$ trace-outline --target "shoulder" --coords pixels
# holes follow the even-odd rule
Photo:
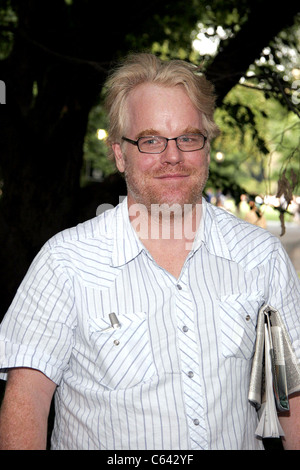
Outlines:
[[[117,208],[112,208],[93,218],[84,222],[80,223],[74,227],[68,228],[56,234],[47,241],[46,245],[48,248],[52,248],[56,246],[70,243],[74,244],[87,243],[90,241],[105,242],[105,240],[110,238],[114,230],[114,221],[118,211]]]
[[[210,220],[211,226],[215,225],[220,236],[224,242],[233,261],[240,263],[249,268],[267,262],[275,256],[282,248],[281,241],[267,230],[243,220],[219,207],[207,203],[207,219]]]
[[[73,271],[76,267],[81,270],[87,269],[89,272],[98,265],[110,265],[112,255],[114,248],[115,235],[117,228],[117,222],[120,226],[120,219],[118,216],[118,207],[109,209],[100,215],[77,225],[59,232],[47,241],[41,250],[41,254],[54,260],[61,266],[67,267]]]

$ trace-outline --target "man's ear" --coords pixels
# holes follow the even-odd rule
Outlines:
[[[115,160],[117,168],[121,174],[122,173],[125,171],[125,162],[121,146],[119,143],[115,143],[111,145],[115,156]]]

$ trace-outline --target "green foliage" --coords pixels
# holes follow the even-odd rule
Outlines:
[[[282,171],[283,165],[293,169],[299,174],[300,167],[299,152],[299,133],[300,121],[295,115],[274,98],[267,99],[262,92],[254,88],[248,88],[238,85],[231,90],[226,98],[222,107],[217,109],[215,117],[222,133],[212,144],[211,184],[225,185],[226,188],[237,185],[249,193],[264,194],[275,193],[278,179]],[[218,163],[214,157],[219,150],[224,154],[224,162]]]
[[[13,37],[14,37],[13,33],[17,25],[18,21],[17,16],[11,5],[10,0],[0,0],[0,26],[1,24],[0,33],[0,60],[4,59],[10,55],[13,45]]]
[[[81,185],[83,186],[92,181],[102,181],[102,179],[115,171],[115,165],[107,159],[107,146],[104,140],[100,140],[97,135],[98,129],[107,129],[107,118],[103,106],[101,102],[92,109],[89,116],[88,126],[84,144],[84,160],[81,175]]]

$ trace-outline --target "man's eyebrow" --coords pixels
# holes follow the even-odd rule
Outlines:
[[[146,129],[137,134],[136,139],[137,139],[144,136],[161,136],[162,134],[158,131],[152,128],[148,128],[150,129]],[[183,135],[189,133],[203,133],[203,130],[201,130],[198,128],[190,126],[186,127],[179,135]]]
[[[137,134],[136,139],[137,139],[144,136],[149,136],[160,135],[160,133],[156,130],[152,128],[148,129],[146,129]]]

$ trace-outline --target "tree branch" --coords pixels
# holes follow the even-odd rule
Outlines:
[[[276,35],[285,28],[293,24],[295,15],[298,13],[298,5],[292,0],[285,0],[284,8],[280,9],[280,13],[272,16],[272,19],[268,20],[271,14],[272,3],[262,0],[256,0],[251,3],[251,10],[247,20],[236,35],[222,44],[219,52],[213,61],[207,68],[205,73],[207,78],[211,80],[215,86],[217,97],[217,105],[220,105],[227,94],[239,81],[241,77],[245,75],[249,67],[260,55],[263,48],[267,46]]]

